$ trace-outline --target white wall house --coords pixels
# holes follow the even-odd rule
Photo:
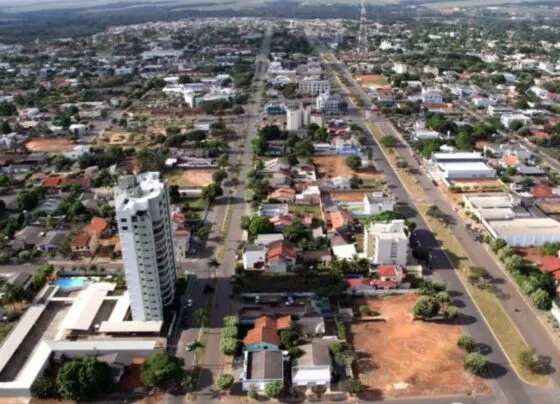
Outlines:
[[[388,223],[372,223],[364,230],[364,251],[367,257],[371,259],[372,263],[377,264],[381,264],[406,265],[408,253],[408,237],[405,232],[405,224],[404,220],[394,220]]]
[[[299,81],[299,94],[311,95],[315,96],[324,93],[330,93],[330,84],[329,80],[318,80],[310,78],[304,78]]]
[[[387,211],[394,211],[395,198],[392,196],[387,196],[380,192],[373,192],[370,194],[365,194],[363,199],[364,209],[364,214],[370,215],[379,213]]]
[[[123,257],[123,262],[130,299],[132,314],[134,321],[163,320],[163,308],[171,304],[173,299],[177,277],[171,227],[169,197],[167,184],[159,179],[159,172],[147,172],[136,176],[125,176],[120,178],[118,186],[114,188],[116,216]]]
[[[266,261],[266,257],[267,249],[265,245],[246,245],[243,251],[243,265],[245,270],[260,270],[264,269]]]

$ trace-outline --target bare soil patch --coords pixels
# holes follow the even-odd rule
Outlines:
[[[462,334],[460,326],[430,322],[412,321],[411,310],[418,296],[414,295],[386,296],[368,301],[368,306],[386,318],[386,322],[362,322],[353,325],[351,330],[357,353],[357,362],[359,378],[368,388],[363,394],[364,399],[466,394],[476,390],[477,396],[490,392],[489,385],[482,379],[466,372],[463,368],[464,353],[457,347],[457,340]]]
[[[166,177],[170,185],[176,185],[180,187],[205,186],[213,182],[212,177],[213,173],[217,170],[211,169],[190,169],[186,170],[177,170],[167,175]]]
[[[61,137],[57,137],[53,138],[37,138],[29,140],[25,145],[28,150],[32,152],[66,152],[70,150],[74,146],[73,142],[65,138]]]
[[[338,176],[351,177],[355,175],[364,180],[377,180],[381,181],[384,179],[383,174],[372,168],[368,168],[360,169],[355,171],[351,169],[346,165],[345,160],[347,156],[314,156],[313,159],[317,168],[319,177],[336,177]]]

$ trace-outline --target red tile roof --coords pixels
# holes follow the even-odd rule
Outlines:
[[[504,156],[502,160],[503,164],[509,167],[514,167],[518,165],[519,161],[518,157],[514,155],[507,155],[509,156]]]
[[[298,256],[294,245],[288,242],[283,240],[273,242],[268,245],[267,260],[269,261],[274,260],[280,258],[289,258],[294,259]]]
[[[262,342],[266,342],[271,344],[280,345],[280,340],[278,336],[278,331],[290,328],[291,315],[285,315],[277,318],[269,316],[261,316],[255,320],[254,328],[249,331],[243,341],[246,346]]]
[[[554,196],[553,191],[552,193],[552,188],[548,186],[536,186],[532,188],[532,193],[533,197],[538,198],[549,198]]]
[[[377,269],[378,272],[380,276],[385,277],[394,277],[397,275],[397,271],[394,265],[380,265]]]
[[[395,288],[398,286],[396,282],[392,281],[385,281],[379,280],[375,279],[377,280],[373,280],[372,285],[373,286],[380,288]]]
[[[64,179],[61,177],[56,176],[58,177],[46,177],[42,179],[41,184],[42,185],[51,188],[57,188],[63,185]]]
[[[103,218],[99,217],[95,217],[91,219],[91,222],[89,226],[89,231],[92,233],[99,235],[106,231],[108,229],[109,225],[107,221]]]
[[[350,288],[353,288],[361,286],[370,286],[373,280],[372,278],[366,278],[362,277],[364,278],[358,278],[346,279],[345,281],[345,285]]]
[[[71,244],[74,247],[80,247],[84,248],[89,246],[90,237],[92,237],[88,234],[86,233],[82,233],[77,235],[72,239]]]
[[[553,272],[560,271],[560,258],[556,257],[546,257],[541,261],[540,268],[541,272]]]

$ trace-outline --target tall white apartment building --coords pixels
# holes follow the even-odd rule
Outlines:
[[[136,176],[124,176],[119,179],[118,186],[114,188],[116,215],[126,278],[130,298],[133,320],[138,321],[156,321],[163,320],[163,308],[171,304],[174,296],[177,277],[171,227],[168,185],[160,179],[158,172],[147,172]]]
[[[371,259],[373,264],[379,264],[406,265],[408,253],[408,237],[405,232],[405,220],[394,220],[388,223],[372,223],[365,229],[364,236],[364,251],[367,257]]]
[[[309,95],[318,95],[324,93],[330,93],[330,84],[329,80],[319,80],[311,78],[304,78],[299,81],[299,93]]]

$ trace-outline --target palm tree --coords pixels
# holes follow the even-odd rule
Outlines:
[[[214,257],[215,258],[211,258],[208,262],[208,266],[213,269],[214,273],[219,266],[220,266],[220,262]]]
[[[208,321],[209,317],[207,311],[201,308],[199,308],[195,313],[195,317],[199,327],[204,327]]]

